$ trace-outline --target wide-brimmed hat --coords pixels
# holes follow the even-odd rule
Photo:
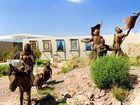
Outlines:
[[[99,29],[100,31],[101,25],[102,24],[98,24],[92,27],[91,28],[91,32],[94,32],[96,30],[94,29]]]

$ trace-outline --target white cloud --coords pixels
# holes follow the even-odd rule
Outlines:
[[[66,0],[73,3],[81,3],[83,1],[81,0]]]

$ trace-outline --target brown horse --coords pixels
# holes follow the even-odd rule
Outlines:
[[[44,73],[43,77],[44,75],[44,82],[46,83],[49,79],[50,77],[51,79],[52,74],[52,70],[50,66],[51,64],[49,61],[45,66],[43,70],[43,75]]]
[[[51,65],[50,62],[48,62],[43,69],[42,73],[40,73],[35,76],[35,81],[34,79],[33,85],[37,87],[37,89],[41,89],[43,84],[44,84],[51,78],[52,74],[52,70],[50,66]]]
[[[32,81],[29,74],[23,71],[19,70],[15,67],[10,64],[9,65],[8,75],[10,82],[9,88],[13,93],[15,91],[17,87],[19,87],[20,93],[20,105],[23,105],[23,97],[25,91],[27,94],[27,105],[31,105],[31,93]]]

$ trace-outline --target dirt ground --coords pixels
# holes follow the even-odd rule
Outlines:
[[[0,79],[0,105],[18,105],[19,101],[18,99],[19,99],[18,89],[14,92],[13,93],[9,91],[11,90],[8,89],[9,82],[8,77],[3,77],[1,78]]]
[[[56,89],[52,91],[56,91],[54,92],[61,94],[68,91],[67,89],[69,89],[70,90],[75,88],[76,93],[77,93],[77,89],[85,88],[82,90],[86,90],[90,88],[86,86],[87,82],[88,84],[90,83],[89,72],[89,67],[85,67],[87,68],[77,69],[73,70],[75,71],[70,71],[69,73],[56,75],[56,73],[61,69],[53,69],[54,72],[51,80],[49,81],[53,81],[54,88]],[[15,92],[12,92],[8,89],[9,81],[7,76],[3,77],[0,77],[0,105],[19,105],[19,92],[18,87]],[[133,90],[131,90],[127,100],[122,104],[125,105],[140,105],[140,99],[139,101],[140,93],[140,68],[138,67],[132,67],[130,71],[130,75],[131,74],[137,77],[137,81],[136,85],[135,85]],[[32,87],[32,99],[36,98],[35,95],[37,92],[36,88],[34,87]],[[85,84],[83,88],[83,83],[80,81],[85,81],[84,84]],[[39,105],[48,105],[46,104],[36,104]],[[50,104],[53,105],[57,105],[55,104]],[[77,88],[74,86],[78,86]],[[54,83],[55,83],[56,83],[55,86]],[[77,85],[74,84],[78,83],[77,84]],[[62,81],[64,82],[59,82]],[[47,85],[50,86],[52,85]],[[66,81],[63,81],[64,80]]]
[[[19,105],[20,101],[19,100],[19,89],[17,88],[15,92],[11,92],[9,89],[9,80],[7,76],[2,76],[4,77],[0,77],[0,105]],[[31,99],[32,97],[32,105],[34,105],[34,101],[33,100],[36,98],[40,98],[38,97],[37,96],[38,93],[36,87],[34,86],[33,85],[32,90],[31,95],[32,93],[31,97],[32,95]],[[54,77],[54,78],[50,79],[50,81],[56,81],[54,80],[55,78],[57,76],[54,76],[54,75],[57,75],[55,74],[61,70],[59,69],[57,69],[53,68],[53,78]],[[36,104],[39,105],[43,105],[41,104]],[[25,97],[26,99],[26,94]]]

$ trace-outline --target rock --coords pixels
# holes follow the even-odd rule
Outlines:
[[[96,99],[100,98],[99,93],[100,95],[100,89],[99,88],[95,88],[93,92],[94,92],[94,98]]]
[[[113,98],[112,101],[112,105],[122,105],[121,102],[121,101],[116,100],[118,99]]]
[[[137,92],[136,96],[135,94],[135,98],[132,102],[132,105],[140,105],[140,92]]]
[[[90,100],[85,96],[83,95],[77,95],[73,98],[75,99],[79,102],[82,103]]]
[[[70,98],[71,98],[71,95],[69,94],[65,94],[65,96],[63,97]]]
[[[89,105],[94,105],[94,102],[92,101],[90,101]]]
[[[77,93],[74,91],[73,91],[69,93],[71,96],[71,97],[75,97],[73,96]]]
[[[90,99],[92,101],[94,101],[94,94],[91,94]]]
[[[94,97],[95,99],[99,99],[100,98],[99,94],[95,94]]]
[[[108,100],[104,100],[104,104],[102,105],[112,105],[112,100],[108,98]]]
[[[86,92],[86,95],[88,99],[94,101],[94,94],[91,92]]]
[[[95,105],[93,101],[87,101],[85,102],[77,104],[80,105],[78,104],[82,105],[80,104],[87,105]]]
[[[101,90],[99,96],[102,97],[106,95],[104,90]]]
[[[103,102],[99,102],[99,101],[94,104],[96,105],[103,105]]]
[[[67,104],[70,105],[76,105],[76,100],[72,98],[68,98],[66,101]]]

